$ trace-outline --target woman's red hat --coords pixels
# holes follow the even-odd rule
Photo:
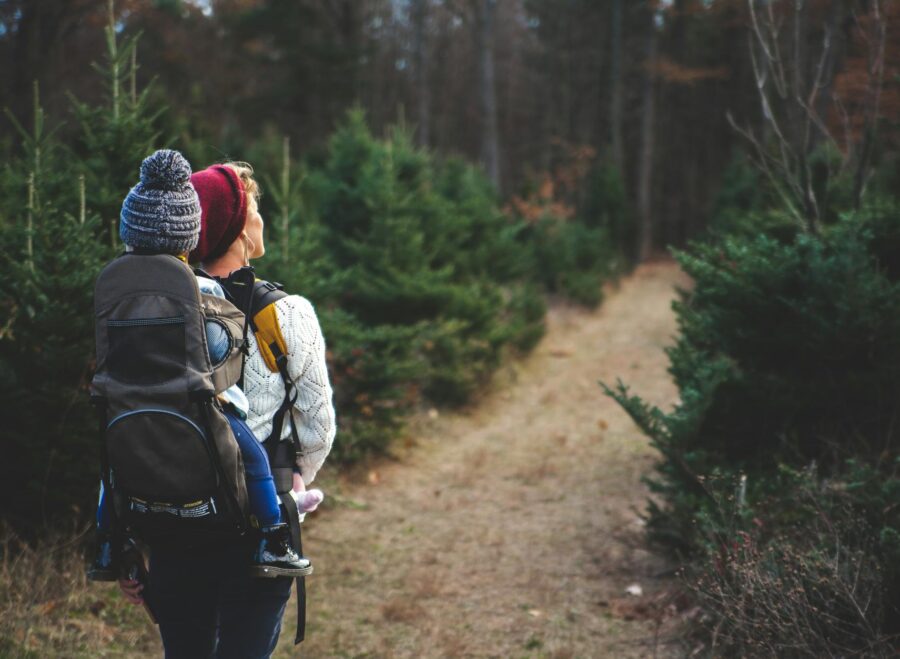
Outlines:
[[[241,234],[245,226],[247,213],[247,195],[236,170],[224,165],[214,165],[192,174],[191,181],[199,197],[201,208],[201,225],[198,244],[188,257],[191,262],[207,262],[220,257]]]

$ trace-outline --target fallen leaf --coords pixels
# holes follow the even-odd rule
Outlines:
[[[378,485],[380,481],[380,477],[377,471],[371,469],[368,473],[368,482],[372,485]]]
[[[542,611],[541,611],[537,609],[528,609],[528,614],[535,618],[537,618],[542,616]]]
[[[41,606],[39,610],[42,615],[47,615],[57,608],[59,604],[59,600],[50,600]]]

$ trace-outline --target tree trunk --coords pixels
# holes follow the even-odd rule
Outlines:
[[[427,29],[428,0],[413,0],[411,6],[411,16],[414,32],[413,37],[413,52],[416,101],[416,121],[417,125],[416,138],[417,144],[422,147],[430,146],[430,100],[428,70],[428,52]]]
[[[500,172],[498,126],[493,46],[495,13],[497,0],[480,0],[477,30],[477,47],[479,66],[479,94],[482,126],[481,153],[482,163],[488,176],[495,186],[500,190]]]
[[[638,257],[641,262],[648,259],[654,247],[654,224],[652,212],[652,180],[655,138],[655,74],[653,65],[656,59],[658,38],[657,34],[656,15],[652,3],[648,1],[649,11],[649,21],[646,48],[645,77],[644,81],[640,160],[638,190],[638,211],[640,222]]]
[[[620,175],[624,177],[625,163],[622,109],[623,99],[623,89],[621,68],[622,54],[623,8],[623,0],[612,0],[611,30],[611,52],[609,120],[612,160]]]

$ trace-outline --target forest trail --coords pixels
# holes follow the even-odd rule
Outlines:
[[[305,548],[317,571],[308,581],[310,619],[305,644],[293,648],[294,599],[287,612],[277,656],[344,657],[654,657],[654,624],[638,613],[665,584],[655,577],[665,566],[642,546],[641,522],[636,512],[644,507],[648,491],[639,479],[652,468],[654,456],[646,438],[597,384],[622,378],[650,402],[669,407],[678,395],[668,375],[664,347],[671,344],[677,328],[670,307],[675,287],[689,282],[673,262],[646,264],[620,283],[596,312],[558,305],[549,312],[547,335],[529,358],[505,368],[482,400],[463,413],[424,415],[411,426],[409,444],[395,460],[385,460],[363,472],[321,479],[340,503],[317,514],[306,529]],[[624,589],[635,582],[643,587],[643,598],[627,596]]]

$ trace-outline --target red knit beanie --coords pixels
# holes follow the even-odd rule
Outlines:
[[[208,262],[224,254],[233,242],[238,239],[245,226],[247,211],[247,196],[239,176],[232,168],[222,165],[214,165],[191,175],[191,181],[199,197],[202,212],[199,240],[196,248],[189,254],[190,262]]]

